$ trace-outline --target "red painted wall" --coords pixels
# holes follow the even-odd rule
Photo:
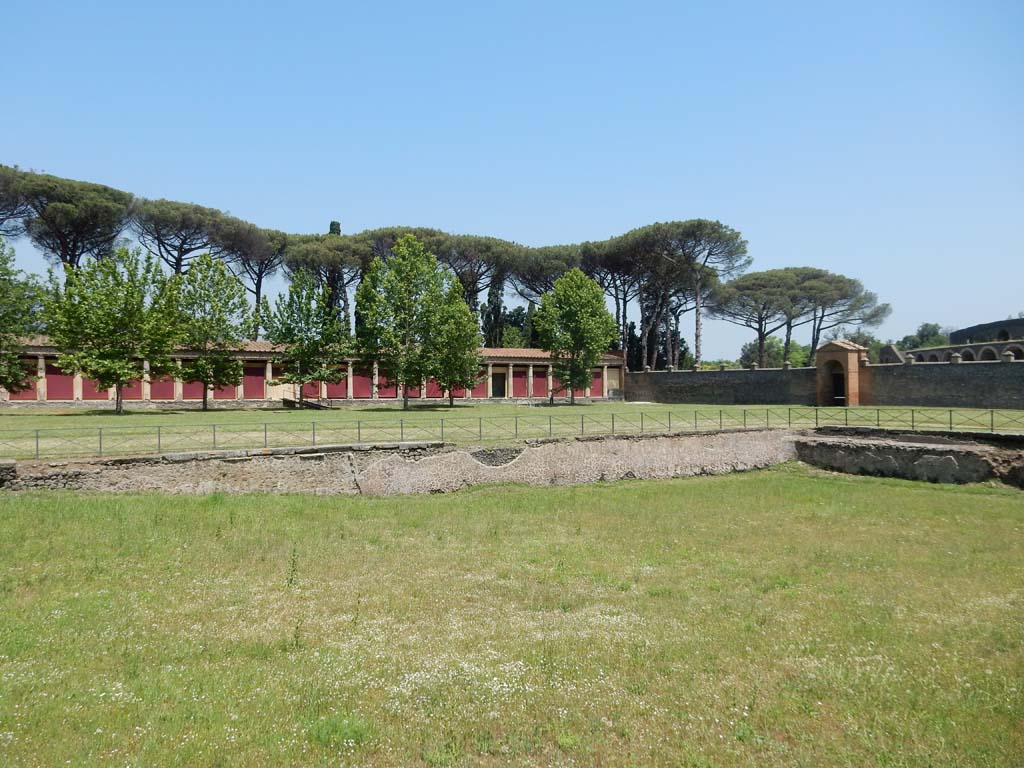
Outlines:
[[[443,390],[434,379],[429,379],[426,388],[426,398],[441,398],[445,394]]]
[[[601,397],[604,395],[603,390],[603,372],[600,370],[596,370],[592,372],[591,395],[593,397]]]
[[[396,398],[398,395],[398,388],[397,384],[391,384],[385,377],[379,377],[378,382],[378,398]]]
[[[481,371],[481,379],[473,389],[471,393],[471,397],[476,398],[486,398],[487,394],[487,378],[486,369]]]
[[[326,388],[326,397],[334,399],[343,399],[347,397],[347,380],[344,378],[339,381],[331,383],[332,382],[327,383]]]
[[[172,379],[162,379],[152,380],[150,384],[150,400],[174,400],[174,380]]]
[[[416,399],[420,397],[420,387],[408,386],[408,395],[409,399]]]
[[[257,365],[245,366],[243,373],[243,398],[248,399],[265,399],[266,365]]]
[[[127,400],[142,400],[142,384],[141,380],[137,379],[133,380],[122,388],[122,399]]]
[[[213,392],[213,398],[216,400],[232,400],[236,399],[236,386],[226,386],[224,387],[215,388]],[[201,390],[200,392],[200,398],[201,396]]]
[[[372,394],[372,376],[364,373],[353,373],[353,397],[361,399],[371,398]]]
[[[53,364],[47,363],[45,369],[47,400],[72,400],[74,396],[74,379],[73,375],[65,373]],[[102,396],[106,399],[106,390]]]
[[[29,380],[30,387],[17,393],[10,393],[10,399],[14,401],[29,401],[36,400],[37,394],[37,382],[36,371],[37,362],[35,358],[23,358],[27,362],[26,369],[31,370],[31,377]]]
[[[465,398],[465,389],[461,387],[454,387],[453,390],[453,394],[455,399]]]
[[[320,382],[312,382],[303,385],[302,390],[304,398],[313,399],[318,399],[320,395]]]
[[[523,398],[527,397],[528,389],[527,375],[528,371],[526,368],[513,368],[512,391],[512,397]]]
[[[82,395],[84,400],[109,400],[108,390],[104,389],[99,389],[95,381],[90,379],[83,378],[82,383]],[[58,399],[49,397],[49,388],[48,391],[48,399]],[[48,388],[49,386],[49,376],[48,378]]]
[[[547,386],[547,376],[546,369],[539,370],[535,367],[533,374],[533,393],[534,397],[545,397],[548,395]]]
[[[204,385],[200,382],[183,382],[183,399],[188,400],[202,400]]]

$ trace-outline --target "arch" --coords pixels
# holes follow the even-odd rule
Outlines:
[[[1024,347],[1014,345],[1007,347],[1005,351],[1011,352],[1015,360],[1024,360]]]
[[[924,354],[922,353],[918,353],[915,358],[917,362],[926,362],[926,359]]]
[[[826,375],[826,397],[824,405],[846,406],[846,377],[844,368],[841,362],[834,360],[830,360],[824,366],[824,371]]]
[[[1010,340],[1010,332],[1006,329],[1000,329],[997,335],[997,341],[1004,342]]]
[[[974,351],[970,349],[964,349],[961,354],[962,356],[962,361],[967,362],[972,362],[976,361],[976,357]]]
[[[931,353],[928,358],[928,362],[939,362],[939,357],[937,353]]]
[[[980,361],[994,361],[998,360],[998,355],[995,349],[991,347],[986,347],[981,350],[979,357]]]
[[[943,362],[951,362],[953,353],[954,352],[950,350],[945,352],[943,358]]]

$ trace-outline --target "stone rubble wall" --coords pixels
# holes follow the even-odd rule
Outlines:
[[[732,472],[762,468],[794,459],[793,433],[776,429],[662,436],[591,437],[527,441],[521,446],[467,450],[439,443],[411,443],[365,446],[331,446],[313,449],[201,453],[127,459],[51,462],[19,462],[16,476],[9,475],[0,485],[12,490],[63,489],[124,492],[141,491],[194,494],[246,492],[385,495],[450,491],[485,483],[523,483],[531,485],[567,485],[628,478],[653,479]]]
[[[852,474],[900,478],[930,482],[959,484],[997,480],[1024,489],[1024,450],[977,441],[955,441],[955,437],[932,436],[933,442],[927,442],[928,436],[867,437],[860,435],[817,435],[800,437],[795,441],[796,453],[801,461],[820,468]]]

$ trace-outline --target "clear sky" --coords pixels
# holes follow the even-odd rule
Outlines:
[[[80,2],[8,3],[0,13],[4,94],[0,102],[0,163],[109,184],[145,196],[193,201],[289,232],[323,231],[336,218],[346,232],[405,223],[501,237],[533,245],[600,239],[655,221],[703,217],[720,219],[745,234],[756,270],[791,265],[816,265],[859,278],[895,308],[879,336],[900,337],[925,320],[958,327],[1024,312],[1024,2],[765,2],[272,3]],[[706,324],[706,357],[733,356],[752,333],[715,320]],[[15,244],[22,267],[40,271],[43,261],[24,241]]]

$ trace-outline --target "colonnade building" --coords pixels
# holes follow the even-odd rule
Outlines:
[[[453,396],[460,400],[547,399],[553,390],[557,398],[569,397],[553,371],[549,354],[541,349],[484,348],[480,350],[483,362],[480,380],[472,390],[456,389]],[[8,402],[96,403],[114,400],[113,388],[101,388],[92,380],[65,372],[57,366],[58,350],[44,338],[36,338],[26,345],[25,352],[29,364],[36,372],[30,388],[16,393],[8,393],[0,387],[0,400]],[[212,389],[207,396],[213,403],[261,406],[278,405],[285,399],[298,399],[294,385],[275,382],[280,372],[276,346],[264,341],[248,341],[237,350],[236,357],[243,362],[243,379],[239,385]],[[318,382],[305,385],[302,394],[304,398],[339,404],[372,400],[401,401],[403,394],[397,384],[387,381],[376,364],[350,359],[340,364],[344,377],[338,382]],[[122,389],[123,400],[157,404],[196,403],[203,399],[203,384],[174,378],[151,378],[147,375]],[[615,399],[622,396],[624,362],[621,354],[608,353],[593,370],[589,385],[574,392],[576,398]],[[448,393],[431,379],[409,389],[409,398],[424,400],[447,398]],[[184,350],[176,357],[180,361],[188,360],[189,354]]]

